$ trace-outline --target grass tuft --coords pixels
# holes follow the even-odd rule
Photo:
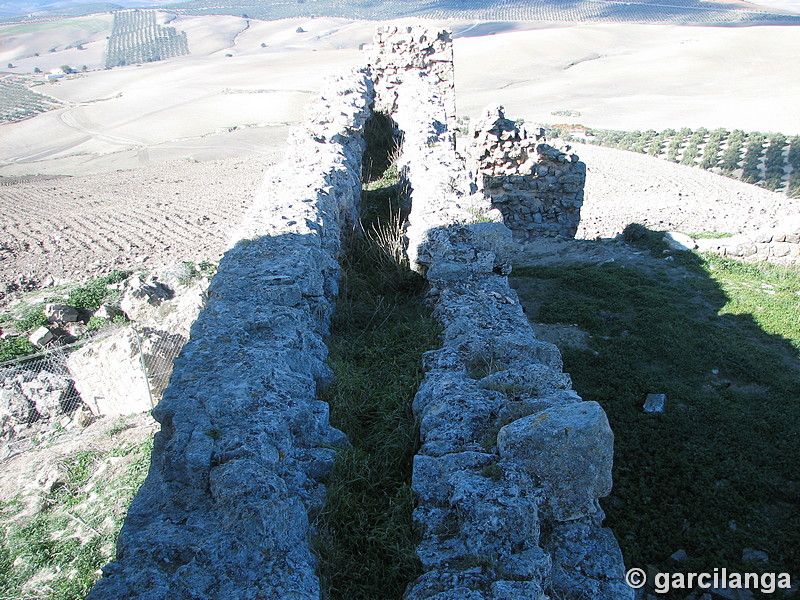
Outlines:
[[[152,438],[137,444],[122,444],[107,452],[84,450],[72,454],[63,461],[60,481],[40,500],[40,504],[31,517],[26,502],[19,498],[0,504],[0,598],[32,598],[52,600],[74,600],[84,598],[99,577],[99,569],[112,558],[117,535],[128,506],[143,481],[149,467]],[[110,468],[98,476],[96,467],[112,458],[125,456],[129,461],[122,473]]]

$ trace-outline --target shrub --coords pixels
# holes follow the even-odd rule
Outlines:
[[[0,362],[3,362],[35,353],[37,349],[24,337],[12,337],[4,339],[0,339]]]
[[[765,158],[765,187],[773,191],[779,189],[782,185],[782,181],[784,174],[784,165],[783,150],[786,143],[786,137],[781,134],[775,134],[769,137],[769,145],[767,148]]]
[[[106,288],[107,285],[118,283],[126,279],[130,275],[131,271],[114,271],[109,275],[89,281],[84,285],[70,291],[66,303],[78,309],[95,310],[115,293]]]
[[[37,328],[47,324],[47,320],[44,314],[42,307],[33,307],[26,310],[22,315],[20,319],[16,322],[15,327],[18,331],[26,333],[30,332]]]
[[[790,141],[790,149],[788,155],[788,161],[794,171],[800,171],[800,136],[793,136]]]
[[[764,135],[758,132],[748,134],[748,142],[742,168],[743,170],[741,180],[747,183],[757,183],[761,178],[759,167],[761,156],[763,152]]]
[[[721,143],[727,133],[726,129],[715,129],[710,135],[704,150],[702,161],[700,166],[705,169],[710,169],[716,167],[719,163],[719,155],[721,147]]]
[[[730,175],[739,167],[739,163],[741,159],[741,148],[745,133],[741,130],[734,130],[728,138],[726,147],[721,159],[721,167],[724,174]]]

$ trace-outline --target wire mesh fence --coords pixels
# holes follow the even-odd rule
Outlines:
[[[0,460],[13,456],[28,447],[32,438],[49,433],[86,426],[99,416],[128,414],[147,411],[156,405],[169,381],[173,360],[180,352],[187,339],[181,335],[144,327],[124,326],[109,330],[69,345],[54,346],[38,354],[0,363]]]

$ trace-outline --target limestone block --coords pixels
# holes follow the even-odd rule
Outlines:
[[[564,523],[555,523],[551,534],[550,543],[545,549],[550,552],[553,560],[552,579],[552,589],[560,595],[567,597],[577,594],[588,600],[633,600],[636,592],[624,581],[625,571],[622,554],[614,536],[610,529],[597,527],[592,517],[581,519]],[[598,513],[598,518],[602,518],[602,513]]]
[[[776,257],[784,257],[790,255],[790,244],[784,243],[772,243],[770,247],[770,255]]]
[[[52,323],[56,323],[75,322],[79,320],[79,311],[75,308],[66,304],[49,303],[44,305],[44,314],[48,321]]]
[[[591,513],[594,509],[594,501],[609,494],[612,486],[611,470],[613,459],[613,435],[604,412],[597,402],[583,402],[564,406],[558,406],[518,420],[502,428],[498,435],[498,448],[503,459],[519,464],[541,483],[546,492],[547,502],[554,518],[560,521],[572,520]]]
[[[665,411],[666,401],[666,394],[647,394],[643,407],[644,412],[649,413],[662,413]]]
[[[481,379],[478,383],[481,388],[497,391],[507,394],[514,395],[528,394],[533,395],[539,395],[545,392],[555,390],[565,390],[572,386],[569,374],[562,373],[541,364],[528,364],[522,367],[509,369],[490,374]]]
[[[34,345],[40,347],[44,347],[48,343],[54,339],[53,333],[45,326],[41,326],[29,335],[29,341]]]
[[[139,338],[133,327],[126,327],[106,338],[90,343],[71,354],[67,361],[67,365],[82,399],[90,408],[95,415],[123,415],[147,411],[152,408],[149,385],[143,369]]]
[[[159,306],[166,300],[170,299],[174,296],[174,292],[164,284],[151,278],[145,278],[141,276],[132,276],[128,282],[125,290],[120,301],[120,308],[131,321],[144,321],[154,316]]]
[[[119,308],[107,303],[103,303],[91,316],[107,320],[111,320],[115,317],[119,315],[121,312]]]

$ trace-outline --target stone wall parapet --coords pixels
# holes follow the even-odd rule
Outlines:
[[[413,516],[422,537],[417,550],[424,572],[408,589],[406,600],[500,600],[542,597],[546,594],[580,593],[593,600],[630,599],[633,591],[625,584],[622,557],[612,533],[601,526],[604,516],[597,500],[610,492],[613,436],[602,408],[594,402],[584,402],[572,389],[557,347],[536,339],[507,277],[515,241],[486,195],[477,192],[452,144],[452,127],[437,79],[422,73],[406,79],[392,93],[398,108],[392,115],[403,135],[400,163],[410,188],[411,211],[407,231],[409,260],[426,277],[434,313],[444,327],[442,348],[424,354],[425,378],[415,397],[412,408],[420,423],[420,449],[414,460],[412,486],[419,499]],[[561,165],[558,156],[545,147],[542,151]]]
[[[89,600],[223,598],[227,600],[265,598],[319,599],[321,594],[315,559],[309,544],[314,518],[324,504],[324,480],[332,467],[337,448],[348,445],[344,434],[330,426],[328,404],[317,399],[317,388],[331,377],[324,340],[340,273],[336,259],[348,230],[355,226],[361,190],[360,171],[364,143],[360,134],[370,113],[372,84],[362,70],[328,81],[304,125],[292,136],[286,162],[269,170],[231,248],[225,254],[209,289],[209,301],[192,327],[190,340],[175,363],[172,378],[153,414],[162,427],[156,436],[149,475],[131,505],[119,538],[117,560],[104,568],[104,576],[88,595]]]

